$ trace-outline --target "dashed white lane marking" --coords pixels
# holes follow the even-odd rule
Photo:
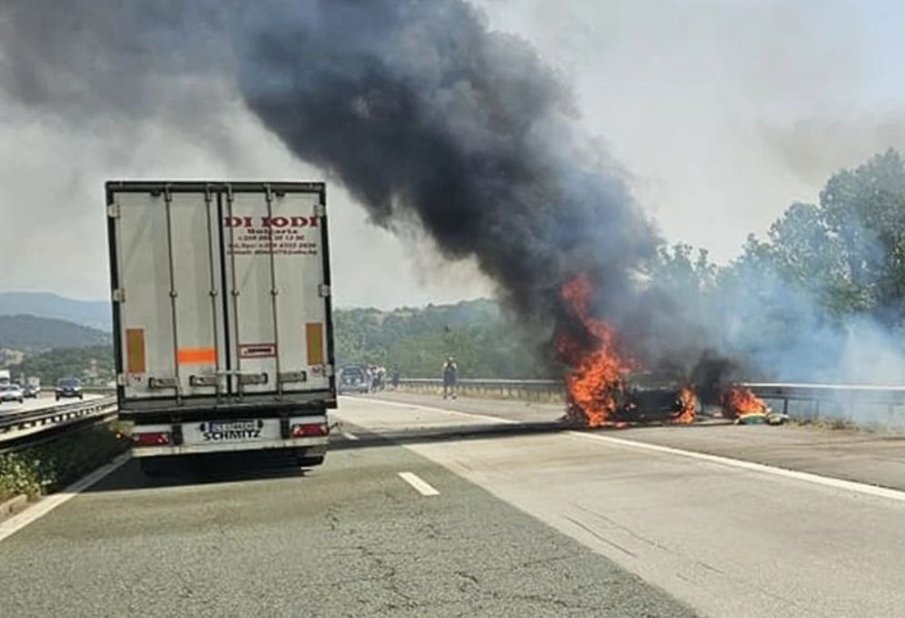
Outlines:
[[[435,496],[440,494],[440,492],[415,474],[410,472],[401,472],[398,473],[400,477],[415,489],[424,496]]]
[[[345,432],[342,434],[344,438],[350,441],[357,441],[359,440],[358,436],[357,436],[351,433]]]
[[[131,456],[128,452],[114,459],[114,460],[75,482],[60,492],[46,497],[24,511],[0,523],[0,542],[54,510],[117,469],[128,461]]]
[[[668,454],[780,477],[788,478],[809,483],[897,501],[905,503],[905,492],[899,490],[784,468],[726,457],[653,444],[629,439],[619,438],[588,432],[570,431],[565,434],[578,438],[594,440],[618,446]],[[471,413],[415,404],[368,399],[368,403],[377,403],[445,413],[494,421],[505,424],[515,424],[519,421],[476,413]]]

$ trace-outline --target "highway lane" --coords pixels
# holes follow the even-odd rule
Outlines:
[[[36,398],[26,398],[22,404],[15,402],[3,402],[0,406],[0,416],[10,413],[15,413],[50,408],[60,405],[78,403],[79,399],[74,398],[64,399],[56,401],[51,389],[51,393],[43,392]],[[93,394],[85,394],[83,401],[101,398],[103,395]]]
[[[790,424],[778,427],[761,425],[737,426],[718,420],[695,425],[691,427],[652,426],[621,429],[611,434],[623,439],[637,440],[647,443],[728,457],[864,483],[905,490],[905,436],[894,433],[876,433],[847,429],[829,429],[823,426]],[[376,398],[402,403],[432,407],[439,406],[461,412],[523,423],[552,423],[562,414],[562,405],[527,403],[518,401],[464,398],[444,401],[438,397],[387,392]],[[444,422],[454,425],[462,423],[461,417],[451,417]],[[417,424],[417,414],[408,421]]]
[[[509,432],[477,439],[425,438],[406,442],[407,447],[604,555],[708,616],[905,616],[905,503],[822,485],[607,441],[612,432],[603,435],[556,432],[518,434],[509,424]],[[436,409],[445,405],[508,409],[504,416],[512,417],[516,404],[430,401],[433,406],[345,399],[340,414],[346,428],[356,426],[378,433],[397,435],[412,427],[454,435],[457,426],[498,425],[492,418]],[[696,435],[702,428],[661,428],[677,437]],[[752,428],[726,426],[719,429],[733,437]],[[538,415],[522,404],[523,414],[537,421]],[[644,430],[621,434],[640,441]],[[762,433],[776,428],[763,427],[759,441],[768,444]]]
[[[246,470],[218,462],[161,482],[145,482],[132,461],[85,492],[0,543],[0,616],[536,616],[540,615],[690,617],[694,612],[597,553],[410,450],[378,440],[350,425],[338,439],[324,466],[303,474],[290,468]]]

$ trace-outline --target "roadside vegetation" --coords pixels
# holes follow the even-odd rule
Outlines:
[[[96,426],[62,436],[52,441],[13,453],[0,454],[0,502],[24,493],[31,498],[58,490],[107,462],[128,448],[128,442],[117,423]]]
[[[544,337],[544,329],[531,330],[504,313],[495,302],[487,300],[476,300],[450,305],[429,306],[425,308],[404,308],[386,312],[375,309],[338,310],[334,312],[337,361],[339,365],[350,363],[371,363],[398,369],[404,377],[438,377],[443,362],[448,355],[456,356],[462,377],[530,378],[548,375],[549,371],[541,360],[545,356],[539,353]]]
[[[699,315],[718,325],[717,338],[723,350],[734,358],[748,360],[754,366],[774,371],[760,377],[811,380],[902,383],[905,333],[905,164],[899,152],[891,149],[850,170],[841,170],[829,178],[815,203],[792,203],[772,225],[763,239],[750,234],[740,256],[727,266],[715,266],[706,253],[681,244],[662,249],[651,275],[655,286],[683,290],[688,303],[684,310],[688,315]]]

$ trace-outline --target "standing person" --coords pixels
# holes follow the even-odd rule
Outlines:
[[[458,376],[458,366],[453,356],[449,356],[442,369],[443,381],[443,398],[446,399],[449,395],[455,400],[457,396],[456,391]]]
[[[401,377],[399,367],[394,367],[392,374],[392,382],[393,390],[398,390],[399,382]]]
[[[372,365],[370,370],[371,372],[371,393],[376,393],[378,389],[379,383],[379,374],[377,365]]]

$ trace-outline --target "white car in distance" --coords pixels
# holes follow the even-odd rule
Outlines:
[[[7,402],[13,402],[24,403],[24,392],[19,384],[14,383],[0,387],[0,403]]]

